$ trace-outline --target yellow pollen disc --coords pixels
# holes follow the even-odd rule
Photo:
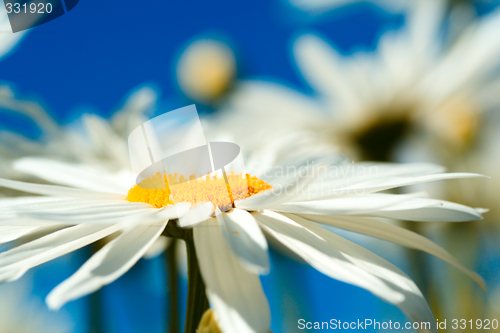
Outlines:
[[[158,171],[156,174],[144,180],[139,184],[130,189],[126,199],[131,202],[142,202],[147,203],[159,208],[176,203],[184,202],[188,202],[193,205],[204,202],[211,202],[222,211],[226,211],[232,208],[235,200],[241,200],[271,188],[272,186],[254,176],[238,174],[236,176],[233,171],[227,178],[228,185],[225,180],[216,176],[211,177],[208,175],[203,178],[195,179],[195,175],[189,176],[189,182],[184,176],[160,174]]]

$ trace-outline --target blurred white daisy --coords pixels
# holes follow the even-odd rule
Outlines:
[[[47,235],[0,253],[0,281],[16,280],[30,268],[113,234],[120,234],[91,257],[76,273],[53,290],[47,298],[48,307],[57,309],[67,302],[92,292],[120,277],[138,260],[162,233],[172,236],[176,232],[191,232],[197,258],[207,293],[221,329],[226,332],[267,332],[270,324],[269,307],[258,276],[269,272],[268,244],[264,235],[280,243],[321,272],[335,279],[358,286],[397,306],[413,321],[434,321],[432,313],[417,286],[398,268],[362,247],[320,226],[329,225],[373,236],[429,253],[455,266],[485,288],[482,278],[462,265],[441,247],[426,238],[385,221],[389,218],[427,222],[467,221],[480,219],[482,210],[428,198],[419,194],[400,195],[377,193],[392,188],[453,178],[481,177],[474,174],[444,173],[441,167],[424,164],[395,165],[391,164],[332,164],[326,169],[321,169],[324,164],[301,160],[284,168],[263,169],[254,176],[232,174],[227,176],[231,185],[231,196],[221,195],[214,188],[226,188],[226,183],[215,175],[176,185],[176,192],[185,201],[172,206],[170,187],[177,177],[158,174],[145,180],[165,182],[167,188],[159,190],[148,189],[135,185],[132,176],[127,183],[123,178],[83,165],[72,165],[40,158],[25,158],[15,162],[15,167],[25,172],[33,172],[37,177],[73,187],[37,184],[0,179],[0,186],[41,195],[37,197],[22,197],[0,200],[0,220],[4,242],[45,229],[61,227]]]
[[[0,58],[2,58],[10,53],[25,34],[26,31],[21,32],[13,33],[8,16],[6,11],[0,9]],[[8,158],[12,157],[12,153],[0,145],[0,156],[2,157],[0,160],[0,175],[4,175],[9,168],[7,160]],[[7,91],[0,86],[0,98],[3,98],[6,92]]]
[[[69,125],[61,126],[49,115],[39,103],[17,98],[7,85],[0,88],[0,107],[4,110],[0,112],[11,112],[16,115],[23,116],[34,122],[40,129],[43,135],[37,140],[33,140],[7,130],[0,131],[0,153],[2,157],[0,161],[0,176],[17,179],[26,175],[17,172],[9,166],[14,159],[26,156],[49,156],[56,159],[72,162],[79,162],[99,166],[112,171],[118,171],[122,168],[128,168],[129,163],[127,139],[130,131],[148,119],[146,114],[152,110],[157,100],[157,92],[149,86],[143,86],[135,89],[130,93],[122,107],[108,120],[94,114],[84,114]]]
[[[127,139],[130,131],[148,119],[147,114],[153,110],[157,100],[157,92],[149,86],[141,86],[131,91],[120,108],[113,115],[109,120],[94,114],[84,114],[71,123],[63,126],[59,125],[39,103],[20,99],[15,96],[8,86],[2,86],[0,90],[0,106],[3,112],[9,112],[26,117],[37,125],[43,134],[39,139],[33,140],[16,133],[6,130],[0,131],[0,176],[5,178],[28,181],[40,181],[38,175],[21,172],[12,167],[13,161],[22,157],[31,156],[47,156],[62,161],[84,163],[90,165],[95,169],[101,169],[105,172],[117,173],[119,177],[128,178],[130,170]],[[167,238],[160,237],[151,247],[145,255],[147,259],[162,253],[168,244]],[[4,188],[0,188],[0,196],[22,195],[22,192],[10,192]],[[45,183],[52,183],[51,179],[45,178]]]
[[[380,7],[388,11],[396,13],[402,12],[406,12],[407,10],[411,10],[412,2],[421,1],[419,0],[289,0],[289,3],[293,6],[303,11],[312,15],[320,15],[348,5],[357,4],[370,3]],[[441,2],[449,7],[454,7],[461,11],[470,9],[470,7],[473,3],[487,5],[496,5],[500,4],[500,1],[496,0],[433,0],[436,2]]]
[[[268,82],[251,81],[240,83],[231,95],[223,113],[214,122],[231,121],[235,118],[253,121],[253,126],[233,132],[238,143],[238,139],[268,141],[269,137],[278,137],[284,133],[299,130],[304,131],[321,142],[328,142],[339,145],[353,154],[371,159],[387,160],[403,137],[424,133],[435,140],[433,144],[436,148],[443,146],[454,149],[461,149],[468,146],[477,132],[481,113],[498,107],[499,101],[497,97],[500,85],[496,71],[500,64],[500,38],[496,32],[500,29],[500,9],[474,21],[454,40],[442,38],[445,2],[429,0],[413,1],[407,13],[406,25],[398,31],[389,31],[382,36],[374,53],[357,53],[344,57],[329,43],[315,35],[303,35],[294,42],[294,53],[297,64],[307,82],[315,89],[316,96],[307,96],[284,86]],[[255,119],[267,119],[257,124]]]

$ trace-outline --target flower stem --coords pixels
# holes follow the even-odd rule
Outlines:
[[[91,333],[100,333],[104,332],[103,318],[103,314],[102,312],[103,308],[102,303],[102,289],[99,289],[89,295],[89,327]],[[99,251],[106,243],[106,242],[102,240],[92,244],[91,249],[91,255],[93,255]]]
[[[170,307],[169,324],[167,327],[167,332],[174,333],[179,333],[179,323],[178,298],[177,267],[177,255],[176,251],[178,240],[173,238],[168,246],[166,250],[166,263],[168,268],[168,272],[170,299]]]
[[[209,307],[209,303],[205,291],[205,286],[200,273],[198,262],[195,251],[195,247],[192,230],[191,229],[186,232],[184,240],[186,244],[188,263],[188,285],[187,306],[185,328],[185,333],[196,333],[196,329],[201,319],[203,314]]]
[[[163,235],[177,239],[183,239],[186,245],[188,264],[188,290],[185,329],[185,333],[196,333],[196,329],[201,319],[203,314],[209,307],[209,303],[205,291],[205,286],[201,276],[197,258],[196,255],[192,229],[185,229],[178,226],[177,221],[173,220],[168,223]]]
[[[89,304],[90,308],[89,312],[90,330],[91,333],[103,333],[102,317],[101,296],[101,291],[100,289],[89,295]]]

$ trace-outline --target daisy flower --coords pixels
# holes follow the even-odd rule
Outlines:
[[[40,138],[33,140],[9,131],[0,131],[0,177],[26,181],[41,181],[36,172],[26,173],[19,169],[12,168],[13,161],[25,156],[49,156],[53,159],[76,163],[82,163],[92,166],[93,170],[100,169],[104,172],[112,172],[119,177],[127,178],[131,172],[130,168],[128,150],[128,135],[132,129],[147,120],[146,114],[152,111],[157,101],[157,93],[152,87],[142,85],[132,90],[125,99],[124,103],[108,120],[94,114],[84,114],[68,125],[59,125],[39,103],[21,99],[7,86],[0,87],[0,106],[3,112],[11,112],[15,115],[28,118],[35,123],[42,133]],[[145,257],[152,258],[159,254],[167,247],[168,241],[163,237],[157,240],[148,251]],[[0,196],[23,195],[18,191],[10,191],[4,188],[0,188]],[[44,178],[45,183],[53,183],[50,179]]]
[[[406,138],[414,136],[428,137],[434,149],[460,151],[470,146],[479,130],[481,113],[498,108],[498,93],[500,85],[496,71],[500,65],[500,39],[496,32],[500,27],[500,9],[472,21],[456,38],[449,35],[442,39],[446,10],[446,1],[423,0],[411,2],[404,27],[397,31],[389,31],[380,38],[377,49],[373,52],[359,52],[346,56],[341,54],[326,40],[316,35],[308,34],[300,36],[294,43],[293,53],[298,67],[305,79],[316,92],[312,97],[276,83],[253,81],[242,82],[229,97],[222,114],[216,122],[230,121],[234,118],[251,122],[266,116],[266,123],[259,123],[234,133],[236,144],[250,139],[268,142],[285,133],[299,129],[308,133],[319,141],[334,144],[356,156],[371,160],[389,160],[399,144]],[[280,122],[281,129],[267,128],[265,124],[274,124]],[[458,16],[450,21],[460,21],[463,17]]]
[[[84,114],[72,123],[63,126],[59,125],[39,103],[18,98],[8,86],[1,86],[0,91],[0,106],[3,112],[10,112],[18,116],[29,118],[42,132],[41,137],[37,140],[28,139],[22,135],[7,131],[0,131],[0,175],[6,178],[23,180],[26,174],[20,173],[10,167],[12,161],[24,156],[50,156],[55,159],[94,165],[113,171],[117,171],[129,165],[127,138],[131,130],[147,120],[146,114],[154,107],[157,99],[157,93],[150,87],[144,86],[134,89],[127,97],[124,104],[107,120],[93,114]]]
[[[374,52],[359,52],[346,56],[325,39],[315,34],[301,35],[294,43],[293,53],[298,68],[314,91],[313,97],[283,85],[270,82],[252,81],[241,82],[228,97],[228,103],[212,121],[215,126],[222,126],[229,131],[239,123],[249,124],[232,132],[232,141],[247,149],[264,146],[269,142],[295,132],[306,138],[308,147],[314,149],[317,143],[339,148],[351,156],[361,159],[407,162],[426,161],[444,165],[451,171],[468,170],[493,176],[493,181],[488,183],[463,181],[433,184],[433,193],[440,192],[439,197],[474,207],[478,202],[493,209],[486,221],[469,225],[453,224],[434,226],[406,223],[411,228],[440,238],[450,246],[463,243],[469,244],[468,251],[455,254],[474,267],[485,256],[480,247],[487,237],[494,239],[498,234],[499,210],[495,208],[499,199],[498,192],[498,137],[499,119],[495,114],[498,109],[500,42],[497,31],[500,27],[500,9],[472,19],[456,9],[446,16],[448,1],[409,1],[404,25],[400,30],[383,33]],[[464,317],[459,313],[466,313],[468,318],[475,318],[485,312],[484,294],[452,271],[422,270],[416,265],[410,265],[413,276],[430,290],[444,290],[445,298],[437,300],[434,304],[442,316],[449,318]],[[410,257],[425,260],[421,254],[410,252]],[[461,281],[460,285],[448,283],[450,279]]]
[[[205,286],[206,294],[215,313],[219,327],[225,332],[268,332],[270,324],[270,310],[258,276],[269,272],[268,239],[273,239],[321,272],[335,279],[363,288],[384,300],[397,306],[413,321],[434,321],[433,315],[420,291],[411,279],[395,266],[364,248],[328,230],[325,226],[333,226],[380,238],[429,253],[455,266],[485,288],[482,278],[462,265],[440,246],[417,234],[390,223],[386,219],[399,219],[426,222],[468,221],[481,219],[481,210],[425,197],[421,193],[403,195],[378,193],[392,188],[454,178],[481,177],[480,175],[460,173],[444,173],[441,167],[424,164],[393,165],[383,164],[320,163],[313,160],[264,169],[252,175],[228,173],[225,179],[215,174],[181,183],[178,175],[153,175],[142,182],[165,182],[164,189],[149,189],[143,184],[136,185],[132,177],[126,182],[120,177],[82,165],[72,165],[39,158],[25,158],[15,162],[14,166],[65,186],[37,184],[0,179],[0,186],[40,195],[36,197],[20,197],[0,200],[0,219],[3,243],[44,230],[45,235],[0,254],[0,280],[4,282],[18,279],[30,268],[113,234],[119,235],[93,255],[77,272],[54,289],[47,297],[47,306],[56,310],[69,301],[90,293],[115,280],[132,267],[160,235],[185,239],[188,250],[189,268],[195,263],[201,277],[189,272],[189,285]],[[191,293],[204,296],[202,291],[190,287],[188,307],[199,307],[204,301]],[[207,306],[207,302],[200,310],[195,322],[185,324],[194,330]],[[172,197],[183,199],[174,205]],[[231,184],[228,197],[226,182]]]

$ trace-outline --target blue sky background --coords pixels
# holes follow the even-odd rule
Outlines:
[[[201,36],[215,36],[228,42],[236,52],[240,78],[267,78],[283,82],[307,93],[311,92],[296,70],[291,53],[291,43],[300,32],[316,31],[329,38],[345,55],[356,51],[374,49],[379,36],[388,29],[398,29],[405,21],[401,15],[389,14],[370,4],[346,7],[318,17],[312,17],[292,8],[283,1],[262,0],[244,1],[227,0],[195,1],[154,0],[141,2],[128,0],[118,1],[81,0],[75,8],[58,19],[32,29],[14,51],[0,62],[0,80],[12,86],[21,98],[32,98],[41,101],[58,121],[65,123],[71,121],[82,110],[92,110],[106,117],[119,107],[130,90],[144,83],[151,84],[158,89],[164,104],[173,109],[192,103],[180,93],[175,81],[174,66],[179,54],[189,42]],[[273,252],[273,272],[262,280],[273,310],[273,332],[293,332],[298,319],[325,321],[334,318],[353,320],[359,318],[404,319],[399,311],[360,289],[332,280],[302,264],[296,263]],[[151,260],[141,260],[131,271],[114,283],[104,288],[101,293],[104,326],[108,332],[163,332],[166,309],[164,298],[169,294],[165,281],[162,257]],[[43,299],[51,289],[76,270],[89,254],[88,248],[45,264],[34,270],[34,294]],[[64,306],[60,313],[69,317],[75,326],[74,332],[89,332],[88,319],[89,297]]]
[[[60,121],[68,121],[75,110],[88,106],[107,116],[117,108],[129,91],[140,83],[151,83],[158,87],[164,98],[170,99],[176,108],[186,104],[178,95],[174,74],[175,62],[182,49],[192,40],[201,36],[215,36],[226,40],[236,51],[239,63],[240,77],[264,77],[285,81],[303,90],[308,90],[295,69],[290,52],[292,39],[300,32],[306,30],[315,30],[331,38],[340,49],[347,53],[357,50],[374,48],[378,37],[384,30],[401,25],[403,21],[401,16],[391,16],[371,5],[352,6],[315,19],[302,14],[282,1],[257,0],[253,1],[175,1],[153,0],[147,2],[82,0],[74,9],[59,18],[40,26],[34,27],[13,52],[0,63],[0,79],[12,83],[21,96],[40,98]]]

